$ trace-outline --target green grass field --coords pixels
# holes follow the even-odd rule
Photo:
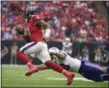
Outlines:
[[[16,66],[2,65],[2,81],[1,79],[2,83],[2,88],[5,87],[18,87],[16,88],[21,87],[68,87],[66,88],[71,87],[89,87],[94,88],[92,87],[97,87],[101,88],[106,87],[108,88],[108,82],[101,82],[97,83],[97,82],[90,81],[84,78],[78,74],[76,74],[76,76],[73,81],[71,85],[67,86],[69,85],[66,85],[67,82],[65,77],[61,74],[55,72],[51,70],[47,70],[39,71],[39,72],[32,75],[28,77],[27,77],[24,75],[26,71],[27,71],[25,66]]]

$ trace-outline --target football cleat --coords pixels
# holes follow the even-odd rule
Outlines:
[[[33,68],[29,69],[29,71],[24,75],[28,76],[32,75],[34,73],[38,72],[38,69],[35,65]]]

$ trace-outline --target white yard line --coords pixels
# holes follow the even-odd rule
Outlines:
[[[58,78],[54,77],[56,78],[52,77],[47,77],[49,78],[45,78],[43,79],[50,80],[56,80],[57,81],[66,80],[66,78]],[[95,82],[93,81],[89,80],[85,78],[77,78],[79,77],[75,78],[72,80],[79,81],[84,81]],[[4,80],[13,80],[11,79],[5,79],[7,78],[3,79]],[[22,80],[20,79],[13,79],[16,80]],[[21,79],[24,80],[29,80],[27,79]],[[38,79],[32,79],[35,80],[40,80]],[[103,82],[107,82],[109,81],[105,81]]]
[[[84,81],[95,82],[84,78],[75,78],[73,80],[80,81]],[[54,78],[50,77],[52,78],[49,77],[44,79],[51,80],[66,80],[66,78],[55,78],[57,77]],[[107,82],[109,81],[105,81],[103,82]]]
[[[6,65],[7,64],[3,64],[0,66],[7,67],[26,67],[26,65],[16,65],[18,64],[14,65],[10,65],[12,64]]]

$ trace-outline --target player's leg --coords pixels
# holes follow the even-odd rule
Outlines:
[[[49,60],[51,60],[47,49],[47,44],[46,44],[42,42],[38,42],[38,43],[28,48],[27,46],[28,46],[28,45],[23,48],[20,50],[22,51],[26,54],[30,54],[34,53],[40,56],[40,59],[45,61],[47,62],[45,62],[48,67],[55,70],[56,71],[62,73],[66,76],[67,76],[68,80],[68,84],[71,84],[72,80],[74,76],[74,73],[70,72],[68,72],[65,70],[55,63],[51,61]],[[35,72],[31,70],[27,72],[26,75],[28,76],[32,74],[33,73]],[[28,62],[27,60],[26,64]],[[46,54],[45,52],[46,50]]]
[[[58,72],[63,74],[67,77],[68,81],[68,84],[71,84],[72,80],[74,76],[74,73],[73,72],[69,72],[65,70],[59,65],[52,61],[48,52],[47,44],[42,42],[40,42],[41,47],[40,45],[41,48],[42,46],[42,50],[38,56],[38,57],[47,67],[52,69]]]
[[[27,54],[32,53],[33,53],[32,48],[31,50],[32,46],[34,50],[34,46],[37,44],[34,42],[32,42],[25,45],[26,46],[21,47],[19,51],[17,51],[17,56],[19,60],[20,60],[27,65],[27,66],[31,72],[34,71],[32,72],[37,72],[38,71],[37,67],[32,64]]]
[[[106,70],[105,71],[101,76],[102,81],[109,81],[109,67],[108,67],[104,69]]]
[[[85,78],[98,82],[102,81],[101,76],[104,72],[104,68],[96,64],[90,63],[92,62],[82,61],[82,65],[80,73],[85,73],[83,74],[82,74]]]
[[[106,68],[106,69],[99,65],[91,63],[91,66],[89,66],[93,69],[91,71],[97,75],[94,75],[93,79],[94,78],[97,80],[94,80],[99,82],[100,81],[109,81],[109,67]]]
[[[102,74],[101,76],[101,80],[104,81],[109,81],[109,74]]]

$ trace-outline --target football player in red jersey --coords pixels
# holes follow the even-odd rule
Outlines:
[[[32,54],[36,54],[37,56],[47,67],[52,69],[60,73],[64,74],[67,78],[68,83],[66,84],[70,85],[72,83],[73,77],[76,75],[72,72],[69,72],[65,70],[60,66],[56,64],[56,63],[52,61],[50,57],[48,52],[48,48],[46,43],[49,37],[50,37],[51,27],[48,23],[43,20],[40,19],[39,15],[35,14],[31,14],[31,10],[27,11],[27,13],[30,13],[28,16],[28,19],[26,19],[28,23],[28,27],[25,31],[24,29],[20,30],[18,28],[18,32],[22,35],[24,35],[24,38],[29,40],[29,42],[22,47],[20,49],[17,53],[18,58],[24,62],[28,66],[29,70],[26,74],[26,76],[28,76],[34,73],[34,72],[38,72],[38,68],[34,65],[33,65],[29,59],[28,55]],[[42,26],[46,27],[45,28],[44,33],[42,32],[43,30],[42,31]]]

